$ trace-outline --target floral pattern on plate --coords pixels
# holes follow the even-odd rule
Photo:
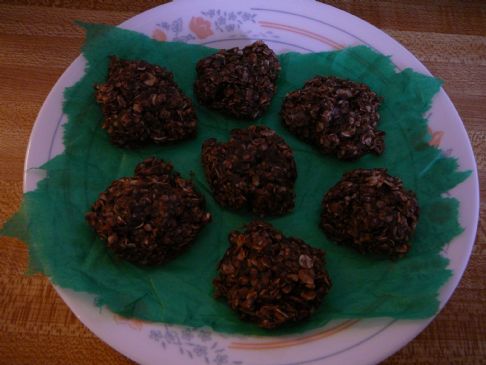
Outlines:
[[[195,15],[188,18],[179,17],[175,20],[158,22],[152,33],[153,38],[160,41],[174,41],[189,42],[197,40],[204,40],[212,37],[216,37],[223,34],[227,35],[231,38],[245,37],[260,38],[270,38],[277,39],[281,37],[270,30],[256,32],[250,27],[244,25],[254,26],[257,21],[257,13],[245,11],[225,11],[218,9],[208,9],[210,10],[201,11],[199,15]]]
[[[196,358],[200,358],[204,360],[206,364],[223,365],[241,365],[243,361],[231,360],[227,352],[227,347],[219,344],[217,340],[213,339],[211,331],[205,329],[179,328],[166,325],[162,325],[162,329],[151,329],[149,335],[150,339],[160,344],[164,349],[169,346],[174,346],[178,347],[180,354],[186,356],[190,359]]]

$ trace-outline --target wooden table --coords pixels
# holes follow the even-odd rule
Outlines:
[[[79,53],[83,37],[81,31],[73,25],[73,19],[117,24],[138,13],[166,1],[121,0],[117,1],[19,0],[0,0],[0,225],[18,209],[22,194],[23,163],[29,135],[39,109],[52,86],[65,69]],[[379,27],[402,43],[424,63],[434,75],[445,80],[445,88],[464,121],[475,151],[481,182],[481,213],[486,208],[486,150],[482,147],[486,142],[486,5],[485,1],[420,0],[400,1],[348,0],[329,2],[335,6],[358,16]],[[128,364],[133,363],[107,346],[82,325],[58,296],[44,276],[24,276],[28,258],[26,246],[19,240],[0,238],[0,364]],[[451,300],[428,328],[407,346],[387,360],[384,364],[485,364],[486,357],[486,217],[480,219],[476,243],[466,272]]]

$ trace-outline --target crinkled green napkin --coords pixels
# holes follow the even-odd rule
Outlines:
[[[458,221],[458,201],[441,195],[467,178],[469,172],[458,172],[457,160],[444,156],[440,150],[428,144],[427,122],[423,116],[441,85],[437,79],[407,70],[398,73],[389,58],[362,46],[331,52],[307,54],[287,53],[279,56],[282,66],[277,93],[268,112],[257,123],[268,125],[284,137],[294,151],[298,169],[296,207],[290,215],[269,220],[286,235],[300,237],[308,243],[326,250],[327,266],[334,285],[321,307],[310,320],[302,324],[277,331],[267,332],[239,320],[224,302],[213,299],[212,281],[219,260],[228,246],[227,236],[231,229],[239,229],[253,218],[248,214],[238,214],[223,209],[213,200],[200,164],[200,149],[203,141],[210,137],[225,141],[231,129],[249,126],[249,122],[232,120],[195,103],[199,120],[197,139],[167,146],[151,146],[134,150],[120,149],[110,144],[106,132],[101,129],[102,113],[95,102],[93,85],[106,80],[109,54],[128,59],[141,59],[164,66],[173,71],[180,87],[194,100],[192,84],[195,78],[195,64],[201,58],[214,53],[214,49],[179,43],[161,43],[138,33],[103,25],[84,25],[87,31],[87,39],[82,52],[88,61],[85,76],[65,93],[64,111],[68,117],[64,138],[65,152],[43,165],[49,176],[39,183],[36,190],[25,194],[21,209],[5,226],[1,234],[22,238],[30,246],[30,272],[42,272],[59,286],[96,294],[99,303],[124,316],[196,327],[208,326],[217,331],[244,334],[278,334],[316,329],[332,319],[343,318],[387,317],[412,319],[432,316],[438,309],[438,290],[452,274],[446,268],[449,261],[440,255],[442,248],[461,231]],[[119,260],[110,253],[85,222],[84,214],[112,180],[133,174],[134,165],[152,154],[172,162],[182,175],[193,180],[206,199],[214,220],[202,232],[193,247],[166,265],[155,268],[140,268]],[[417,193],[421,214],[410,252],[405,258],[395,261],[362,256],[354,251],[331,243],[319,228],[320,203],[325,192],[338,181],[344,172],[359,167],[387,167],[390,174],[401,177],[406,187]],[[386,132],[386,152],[379,157],[369,155],[352,164],[324,156],[286,131],[282,126],[278,115],[284,96],[317,74],[337,76],[365,83],[384,99],[379,127]]]

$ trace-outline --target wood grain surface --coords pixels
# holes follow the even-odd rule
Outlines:
[[[366,20],[382,29],[399,41],[420,59],[434,75],[445,80],[445,88],[462,117],[475,151],[479,171],[481,190],[481,214],[476,241],[469,265],[451,300],[428,328],[404,348],[383,363],[386,364],[486,364],[486,219],[483,214],[486,206],[486,118],[486,1],[401,1],[347,0],[328,3]],[[0,226],[15,212],[21,202],[23,165],[29,135],[39,109],[56,80],[79,53],[83,38],[81,30],[72,24],[76,20],[117,24],[142,11],[164,2],[152,0],[97,0],[75,1],[70,0],[0,1]],[[82,325],[58,296],[44,276],[25,276],[28,256],[26,246],[16,239],[0,238],[0,364],[131,364],[132,362],[106,345]]]

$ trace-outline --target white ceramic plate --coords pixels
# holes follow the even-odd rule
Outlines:
[[[423,330],[432,319],[400,321],[387,318],[332,322],[320,330],[301,335],[273,338],[226,336],[208,331],[122,319],[105,308],[101,310],[95,306],[91,295],[60,288],[55,288],[75,314],[89,329],[115,349],[137,362],[145,364],[205,364],[224,365],[255,364],[268,365],[301,364],[370,364],[379,362],[401,348]],[[308,0],[248,0],[244,1],[212,0],[196,2],[187,0],[179,0],[144,12],[123,23],[121,27],[141,32],[159,40],[176,40],[222,48],[246,45],[257,39],[262,39],[277,52],[292,51],[305,52],[326,51],[353,45],[365,44],[391,57],[399,70],[410,67],[419,72],[430,74],[426,68],[408,51],[397,42],[378,29],[358,18],[332,7]],[[472,177],[448,193],[460,201],[460,222],[466,230],[446,247],[443,254],[449,258],[453,275],[440,292],[441,306],[445,305],[458,283],[467,264],[474,241],[478,218],[479,196],[477,171],[472,149],[460,117],[445,92],[441,90],[435,98],[429,116],[432,142],[459,159],[461,170],[473,170]],[[81,55],[68,68],[55,85],[42,107],[32,131],[25,163],[24,191],[34,190],[37,181],[44,176],[38,169],[29,169],[39,166],[63,151],[62,136],[66,118],[62,112],[63,90],[82,78],[85,61]]]

